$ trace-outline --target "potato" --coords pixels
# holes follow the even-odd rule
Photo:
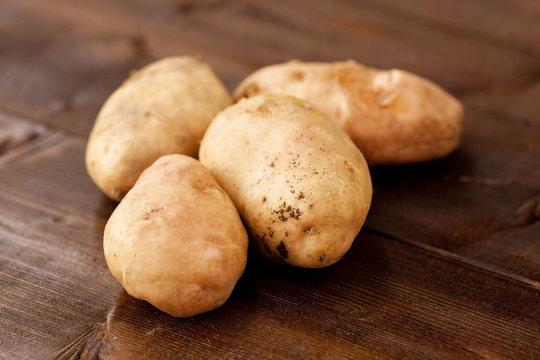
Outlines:
[[[89,139],[86,154],[86,164],[89,175],[102,191],[112,199],[119,201],[133,185],[143,170],[149,166],[162,155],[177,153],[196,157],[200,141],[209,123],[217,113],[231,103],[230,95],[208,65],[193,57],[169,57],[155,62],[136,72],[110,96],[99,113]]]
[[[362,155],[347,135],[334,124],[327,116],[312,108],[308,103],[289,96],[267,95],[242,100],[220,113],[213,121],[202,140],[199,156],[201,161],[212,173],[220,185],[229,193],[252,237],[252,246],[271,259],[293,265],[310,268],[327,266],[334,263],[342,257],[350,247],[364,222],[370,205],[372,191],[369,171]]]
[[[175,316],[183,317],[195,315],[221,306],[229,297],[246,264],[248,238],[240,218],[229,196],[223,191],[209,172],[195,159],[182,155],[167,155],[162,157],[142,173],[135,185],[127,194],[112,214],[105,228],[103,247],[106,260],[110,270],[114,276],[133,297],[146,300],[161,310]]]
[[[399,164],[429,160],[445,156],[458,147],[462,129],[463,107],[459,101],[435,84],[414,74],[396,69],[383,71],[363,66],[350,60],[345,62],[325,63],[307,63],[296,61],[265,67],[248,76],[234,91],[233,97],[237,99],[262,94],[278,93],[292,95],[308,101],[327,114],[350,136],[362,152],[370,165]]]

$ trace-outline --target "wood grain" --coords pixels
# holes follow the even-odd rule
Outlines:
[[[461,149],[442,161],[414,165],[373,169],[374,196],[366,227],[380,234],[386,234],[411,243],[456,254],[485,266],[527,279],[540,289],[540,214],[538,205],[540,200],[540,167],[531,165],[537,163],[540,156],[540,124],[520,121],[490,112],[479,111],[469,108]]]
[[[469,93],[519,84],[539,71],[538,57],[522,51],[432,26],[365,1],[312,2],[308,1],[281,1],[268,3],[256,1],[210,1],[199,3],[162,0],[151,5],[143,1],[105,1],[26,0],[7,3],[3,12],[0,52],[10,55],[0,57],[0,106],[36,119],[54,127],[87,136],[99,108],[106,98],[132,70],[155,58],[175,54],[201,54],[214,67],[231,90],[241,79],[260,66],[296,58],[307,60],[339,60],[354,58],[363,63],[382,68],[397,67],[412,71],[436,81],[454,93]]]
[[[479,0],[460,2],[451,2],[440,0],[416,0],[404,2],[397,0],[372,1],[374,5],[383,6],[386,11],[397,12],[409,17],[413,17],[419,21],[449,32],[458,32],[465,36],[480,39],[485,42],[495,43],[501,46],[517,49],[523,52],[540,54],[540,26],[540,2],[533,0],[492,0],[487,6],[485,1]]]
[[[78,139],[64,139],[55,144],[2,167],[0,173],[0,308],[0,358],[13,359],[33,359],[80,353],[96,324],[103,321],[108,310],[114,302],[120,287],[108,272],[102,253],[102,230],[114,204],[106,199],[92,184],[85,173],[83,158],[85,143]]]
[[[107,217],[114,207],[89,181],[83,167],[84,141],[69,138],[7,166],[0,176],[3,191],[0,200],[3,288],[7,289],[0,299],[3,311],[0,337],[9,341],[0,347],[4,356],[24,359],[28,354],[77,353],[93,354],[103,359],[148,358],[193,357],[292,358],[357,358],[363,356],[374,358],[479,358],[483,356],[533,358],[539,355],[540,318],[537,309],[540,293],[539,289],[492,273],[465,266],[459,261],[431,254],[389,239],[363,232],[348,255],[335,266],[322,270],[305,270],[275,265],[251,252],[248,268],[229,302],[219,310],[190,319],[175,319],[123,293],[116,297],[119,287],[107,271],[101,252],[101,234]]]
[[[459,359],[501,358],[535,358],[540,356],[540,317],[537,306],[540,296],[539,290],[463,266],[378,236],[362,233],[344,259],[332,267],[313,271],[280,266],[263,259],[256,254],[250,254],[248,267],[231,298],[221,309],[192,318],[182,319],[171,317],[122,292],[105,325],[106,331],[98,356],[103,359],[120,359],[137,358],[158,359],[181,357],[187,358],[328,359],[355,359],[362,358],[393,359],[400,358]]]
[[[540,94],[539,5],[535,0],[506,0],[454,2],[416,0],[405,3],[393,0],[280,1],[180,0],[92,0],[0,0],[0,359],[146,359],[189,358],[356,359],[360,358],[491,359],[540,359],[540,121],[537,108]],[[372,169],[375,194],[366,226],[345,258],[330,269],[307,270],[275,265],[251,251],[247,269],[230,299],[221,309],[189,319],[175,319],[126,294],[108,272],[102,253],[102,230],[116,204],[102,195],[88,177],[84,168],[85,139],[101,104],[132,70],[162,56],[198,53],[213,66],[230,89],[257,67],[294,58],[329,61],[350,58],[381,68],[399,67],[426,76],[456,94],[466,105],[465,129],[461,149],[443,160],[421,164]]]
[[[24,119],[5,112],[0,112],[0,157],[11,151],[16,149],[21,146],[36,140],[50,132],[45,126]]]

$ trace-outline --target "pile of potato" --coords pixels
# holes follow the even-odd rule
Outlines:
[[[171,57],[157,61],[136,72],[110,96],[98,115],[87,146],[86,165],[91,178],[109,197],[120,202],[106,225],[104,236],[104,254],[112,274],[132,296],[145,300],[173,316],[191,316],[214,309],[226,301],[245,268],[249,244],[268,258],[286,264],[309,268],[325,267],[336,262],[347,252],[364,223],[370,206],[372,191],[368,165],[405,163],[434,159],[448,154],[458,146],[462,126],[463,108],[458,101],[438,86],[418,76],[400,70],[380,71],[351,61],[334,63],[304,63],[297,61],[266,67],[249,76],[234,92],[236,104],[210,67],[196,57]]]

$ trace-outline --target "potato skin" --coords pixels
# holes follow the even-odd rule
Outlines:
[[[86,167],[90,176],[106,195],[118,202],[133,185],[143,170],[149,166],[162,155],[177,153],[195,157],[198,151],[199,143],[209,123],[217,113],[231,103],[230,95],[210,67],[195,57],[178,57],[165,58],[150,64],[130,76],[107,100],[98,115],[93,129],[90,135],[86,153]]]
[[[464,110],[460,102],[440,87],[426,79],[405,71],[395,69],[384,71],[360,65],[352,60],[343,62],[327,63],[310,63],[296,61],[264,67],[247,77],[236,89],[232,95],[236,99],[257,95],[275,93],[292,95],[308,101],[327,114],[350,136],[362,152],[370,165],[400,164],[430,160],[445,156],[457,148],[459,144]]]
[[[312,268],[328,266],[336,262],[347,252],[364,222],[370,205],[372,192],[369,170],[362,155],[346,134],[335,125],[327,116],[315,110],[306,102],[289,96],[267,95],[242,100],[220,113],[213,121],[202,140],[199,156],[201,161],[212,173],[220,185],[229,193],[250,233],[253,247],[270,259],[296,266]]]
[[[195,159],[182,155],[168,155],[162,157],[142,173],[135,185],[127,194],[112,214],[105,228],[103,245],[106,260],[112,274],[124,287],[129,294],[137,298],[146,300],[161,310],[178,317],[186,317],[209,311],[222,305],[229,297],[246,264],[248,242],[247,233],[231,200],[207,170]]]

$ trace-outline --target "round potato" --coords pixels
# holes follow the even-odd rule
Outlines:
[[[326,63],[307,63],[296,61],[265,67],[248,76],[233,93],[236,99],[258,95],[275,93],[292,95],[308,101],[327,114],[350,136],[362,152],[370,165],[399,164],[424,161],[443,157],[458,147],[462,129],[463,107],[459,101],[434,83],[411,73],[396,69],[385,71],[363,66],[352,60],[344,62]]]
[[[146,300],[161,310],[174,316],[185,317],[205,312],[221,306],[229,297],[246,264],[248,241],[247,234],[239,216],[229,196],[223,191],[209,172],[195,159],[182,155],[168,155],[162,157],[142,173],[135,185],[122,200],[111,216],[105,228],[104,239],[104,252],[109,269],[130,295]]]
[[[217,113],[231,103],[230,95],[209,66],[194,57],[169,57],[155,62],[136,72],[110,96],[99,113],[89,139],[86,154],[86,165],[89,175],[102,191],[112,199],[119,201],[133,185],[143,170],[149,166],[162,155],[177,153],[196,157],[200,141],[209,123]]]
[[[370,205],[372,192],[369,170],[363,156],[347,135],[334,124],[326,115],[314,109],[306,102],[289,96],[267,95],[242,100],[222,112],[214,119],[202,141],[199,156],[201,161],[212,173],[220,185],[229,193],[252,237],[252,245],[263,254],[274,260],[301,267],[323,267],[333,264],[347,252],[364,222]]]

